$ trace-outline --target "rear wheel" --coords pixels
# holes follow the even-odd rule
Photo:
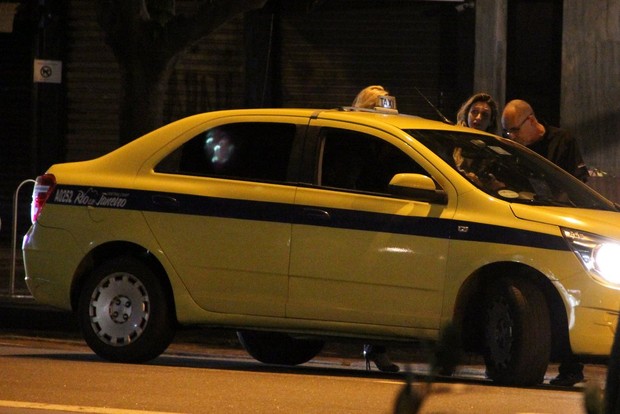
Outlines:
[[[509,385],[534,385],[542,382],[548,365],[551,346],[550,323],[549,311],[543,293],[528,279],[504,277],[494,282],[487,295],[484,356],[488,376],[497,383]]]
[[[283,333],[255,331],[238,331],[237,335],[243,347],[252,357],[261,362],[269,364],[296,365],[304,363],[310,360],[323,350],[324,342],[319,340],[307,340],[294,338],[287,334]]]
[[[80,293],[78,308],[78,320],[85,340],[94,352],[103,358],[117,362],[145,362],[158,356],[168,347],[174,336],[174,320],[170,304],[160,281],[152,270],[144,263],[133,257],[125,256],[107,261],[93,271],[86,281]]]

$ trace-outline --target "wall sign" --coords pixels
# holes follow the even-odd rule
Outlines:
[[[40,83],[61,83],[62,79],[62,61],[52,60],[46,60],[34,59],[33,82]]]

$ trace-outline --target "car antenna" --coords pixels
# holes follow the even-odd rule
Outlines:
[[[421,92],[418,88],[414,86],[415,91],[431,106],[444,122],[450,125],[454,125],[454,123],[447,119],[435,105]]]

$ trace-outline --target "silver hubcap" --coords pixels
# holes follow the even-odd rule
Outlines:
[[[149,320],[150,304],[148,293],[142,283],[131,274],[119,272],[107,276],[98,284],[91,296],[89,315],[91,326],[100,339],[107,344],[115,346],[124,346],[134,341],[141,336]]]

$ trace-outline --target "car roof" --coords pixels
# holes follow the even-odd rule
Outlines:
[[[428,129],[439,130],[472,131],[471,129],[413,115],[398,113],[391,113],[378,110],[368,110],[345,107],[328,109],[310,108],[270,108],[226,110],[203,113],[185,118],[176,122],[191,122],[198,123],[219,118],[243,116],[286,116],[307,118],[335,120],[379,126],[379,124],[390,125],[400,129]]]
[[[201,113],[184,118],[166,125],[137,139],[130,144],[148,140],[150,141],[157,140],[163,135],[168,139],[182,131],[188,130],[195,126],[199,126],[206,122],[235,117],[292,117],[321,119],[357,123],[377,127],[389,125],[399,129],[421,129],[465,131],[473,132],[469,128],[453,125],[412,115],[387,113],[373,110],[357,110],[353,108],[342,107],[330,109],[296,108],[269,108],[225,110]]]
[[[451,125],[444,122],[429,119],[413,115],[397,113],[388,113],[380,111],[357,110],[353,108],[345,108],[336,110],[328,110],[320,111],[316,118],[346,121],[362,121],[366,124],[388,124],[400,129],[421,129],[444,130],[463,130],[463,127]]]

